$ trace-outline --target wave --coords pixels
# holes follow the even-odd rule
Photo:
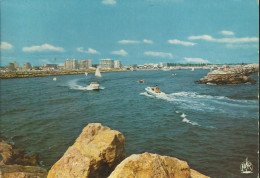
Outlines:
[[[186,118],[183,118],[182,122],[183,122],[193,125],[200,126],[202,126],[197,123],[198,122],[193,122]]]

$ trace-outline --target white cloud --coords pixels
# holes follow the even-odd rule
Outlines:
[[[199,63],[211,63],[209,61],[201,58],[190,58],[184,57],[184,58],[186,62]]]
[[[171,40],[168,40],[168,43],[171,44],[178,44],[186,46],[193,46],[197,44],[195,43],[182,41],[175,39]]]
[[[150,51],[144,52],[144,54],[146,54],[144,55],[158,57],[169,58],[173,58],[173,57],[172,53],[158,52]]]
[[[252,48],[259,48],[259,45],[257,44],[239,44],[229,43],[225,45],[227,46],[225,47],[232,49],[241,48],[245,49]]]
[[[5,42],[1,42],[0,49],[7,50],[9,50],[13,48],[13,46],[9,43]]]
[[[140,43],[140,41],[130,40],[120,40],[122,41],[118,41],[118,43],[123,44],[136,44]]]
[[[212,36],[208,35],[201,35],[199,36],[191,36],[187,39],[192,40],[199,40],[200,39],[208,41],[213,41],[214,39]]]
[[[77,51],[84,53],[95,54],[100,54],[97,50],[90,48],[88,48],[87,52],[86,49],[85,51],[83,47],[79,47],[78,49],[77,47]]]
[[[116,4],[116,0],[102,0],[102,4],[111,5],[115,5]]]
[[[118,51],[112,51],[112,54],[124,56],[128,55],[128,53],[124,50],[122,49]]]
[[[200,36],[191,36],[187,39],[192,40],[202,40],[214,42],[223,43],[241,43],[258,42],[259,40],[259,38],[257,37],[251,37],[235,38],[236,37],[232,38],[224,38],[216,39],[209,35],[202,35]]]
[[[224,30],[220,32],[220,34],[228,36],[233,36],[234,34],[234,32],[225,30]]]
[[[153,44],[153,42],[154,41],[145,39],[144,38],[143,43],[149,44]]]
[[[22,50],[25,52],[38,52],[47,51],[51,51],[64,52],[64,49],[61,47],[56,47],[49,44],[44,44],[40,46],[39,46],[24,47]]]

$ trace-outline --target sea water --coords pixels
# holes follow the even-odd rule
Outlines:
[[[258,103],[258,77],[256,73],[250,76],[257,80],[257,85],[245,84],[220,86],[200,84],[195,82],[207,74],[209,70],[178,70],[176,71],[144,71],[122,72],[102,73],[102,78],[95,79],[94,74],[84,75],[74,75],[56,76],[56,81],[51,77],[12,79],[1,80],[1,118],[0,125],[1,135],[6,137],[18,147],[26,150],[28,154],[40,153],[41,166],[49,169],[65,152],[70,145],[72,145],[83,129],[89,123],[99,123],[121,132],[125,136],[126,150],[127,155],[147,152],[170,156],[187,161],[191,168],[211,177],[257,177],[258,171],[258,131],[259,125],[258,114],[259,108]],[[158,85],[161,91],[165,92],[167,96],[155,97],[148,95],[145,91],[145,87]],[[240,164],[247,158],[254,166],[252,174],[242,174],[240,170]],[[98,91],[89,91],[85,89],[92,81],[98,81],[102,89]],[[144,79],[144,83],[138,83],[138,79]]]

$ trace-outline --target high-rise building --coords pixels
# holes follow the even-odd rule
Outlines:
[[[15,64],[12,62],[13,63],[9,63],[9,68],[8,66],[9,71],[14,71],[15,69]]]
[[[88,60],[90,59],[86,60],[81,60],[80,63],[79,68],[82,69],[90,69],[88,68],[92,67],[92,60]]]
[[[65,60],[64,64],[64,68],[67,70],[74,70],[78,69],[78,60],[75,59],[71,60],[67,60],[69,59]]]
[[[27,71],[25,70],[30,70],[32,67],[30,63],[28,62],[24,63],[23,62],[22,70]]]
[[[121,62],[122,61],[117,60],[115,61],[114,62],[114,68],[121,68],[122,67]]]
[[[114,60],[108,59],[101,59],[100,62],[100,68],[106,69],[110,69],[114,68]]]

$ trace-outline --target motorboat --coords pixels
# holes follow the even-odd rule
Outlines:
[[[155,97],[160,96],[165,96],[166,94],[165,93],[161,91],[159,92],[155,92],[155,88],[157,87],[146,87],[145,89],[147,93],[153,96],[157,96]]]
[[[91,82],[89,86],[88,85],[86,89],[89,90],[99,90],[100,88],[99,89],[100,85],[98,82]]]

